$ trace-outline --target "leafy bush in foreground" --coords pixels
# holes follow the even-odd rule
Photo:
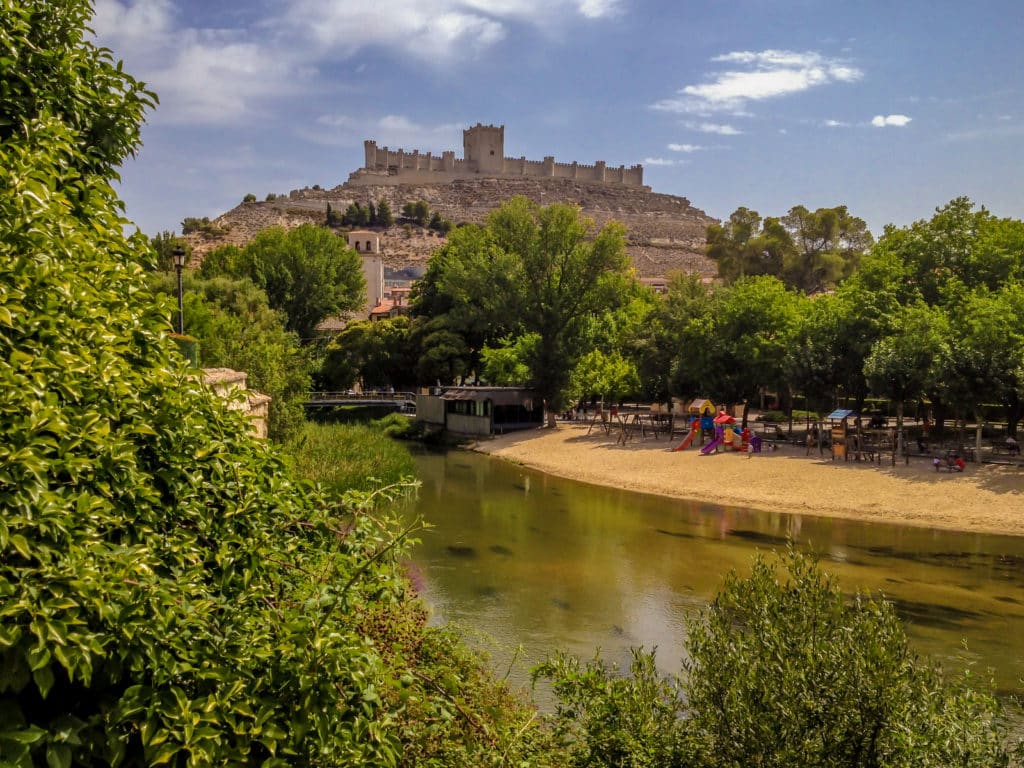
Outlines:
[[[275,451],[249,436],[247,421],[194,381],[170,338],[166,312],[144,287],[144,270],[154,262],[142,235],[125,236],[119,202],[110,185],[116,166],[137,147],[141,111],[155,99],[84,37],[90,5],[86,0],[31,0],[0,5],[1,62],[0,118],[0,765],[123,765],[398,765],[407,753],[427,764],[441,753],[467,765],[485,764],[505,755],[517,762],[534,741],[527,712],[501,706],[501,688],[488,680],[472,657],[427,628],[398,563],[409,530],[376,508],[386,495],[349,494],[343,504],[296,481]]]
[[[732,574],[700,622],[690,625],[686,671],[681,679],[659,680],[652,653],[636,652],[631,677],[622,677],[596,659],[583,667],[573,658],[560,655],[538,668],[535,675],[551,679],[562,702],[553,721],[563,743],[573,752],[573,765],[692,766],[703,768],[732,768],[736,766],[851,768],[894,766],[989,768],[1010,765],[1006,728],[998,702],[990,695],[971,691],[969,676],[948,684],[938,669],[917,659],[908,649],[905,633],[891,604],[859,597],[847,602],[833,580],[822,572],[813,560],[790,551],[783,559],[785,573],[780,578],[774,565],[759,557],[748,579]]]

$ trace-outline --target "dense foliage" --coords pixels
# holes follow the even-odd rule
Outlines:
[[[415,360],[410,340],[410,323],[408,318],[400,317],[373,322],[367,321],[350,322],[326,347],[318,378],[318,385],[325,390],[341,391],[352,387],[358,382],[364,390],[383,390],[390,387],[398,391],[412,389],[415,385]]]
[[[270,309],[265,293],[246,279],[214,278],[203,280],[188,272],[183,281],[184,326],[189,335],[199,340],[199,364],[205,368],[223,367],[246,372],[248,387],[271,397],[268,422],[268,437],[278,441],[287,440],[301,428],[304,418],[304,404],[311,387],[310,363],[306,348],[301,347],[295,334],[286,330],[283,314]],[[168,297],[176,295],[176,277],[166,273],[156,273],[147,281],[156,294]]]
[[[530,371],[530,381],[553,412],[562,407],[573,366],[585,350],[581,349],[591,316],[626,303],[627,289],[624,231],[620,224],[609,224],[594,234],[591,223],[572,206],[557,204],[543,208],[521,197],[513,199],[491,214],[486,227],[460,227],[433,259],[415,298],[414,313],[429,320],[424,324],[431,336],[475,367],[485,343],[535,333],[538,343],[529,345],[530,359],[524,361]],[[462,344],[452,343],[451,337],[462,337]]]
[[[809,292],[815,292],[834,287],[840,280],[850,275],[873,240],[863,220],[850,215],[845,206],[810,211],[803,206],[795,206],[782,218],[763,218],[756,212],[741,206],[722,225],[711,225],[707,231],[708,254],[717,261],[720,276],[729,283],[746,276],[772,275],[784,281],[787,286]]]
[[[798,395],[802,406],[821,413],[843,404],[861,411],[870,396],[889,399],[897,416],[926,402],[934,421],[974,421],[980,427],[988,417],[1003,418],[1013,433],[1024,413],[1024,221],[997,218],[961,197],[937,209],[933,217],[902,228],[888,227],[876,243],[862,221],[841,206],[813,211],[796,205],[783,217],[765,219],[745,207],[708,231],[708,254],[717,261],[720,280],[709,285],[692,275],[670,275],[665,295],[655,296],[627,278],[620,256],[621,232],[586,233],[586,226],[564,207],[541,208],[517,199],[495,212],[485,227],[461,226],[435,254],[413,292],[413,319],[405,347],[417,385],[471,381],[539,387],[555,408],[578,398],[623,397],[653,401],[701,396],[726,404],[750,404],[769,392],[789,411]],[[350,379],[359,377],[359,354],[352,350]],[[348,344],[338,339],[336,355]]]
[[[327,229],[309,223],[286,231],[280,227],[271,227],[263,230],[243,248],[228,246],[222,247],[205,259],[201,271],[205,277],[223,276],[249,279],[266,293],[271,307],[284,313],[288,330],[295,332],[303,342],[314,338],[316,326],[325,318],[362,307],[365,294],[365,281],[359,256],[348,248],[344,240]]]
[[[558,736],[571,752],[573,766],[669,766],[711,768],[743,766],[831,768],[894,766],[991,768],[1010,765],[1006,722],[994,697],[970,690],[970,677],[946,682],[939,669],[915,657],[908,649],[905,634],[891,604],[863,596],[848,599],[811,558],[790,552],[783,558],[781,578],[776,565],[759,557],[749,578],[731,574],[716,599],[689,628],[688,661],[682,676],[664,678],[657,673],[653,653],[635,652],[630,674],[625,676],[597,659],[583,665],[573,657],[558,654],[536,670],[537,676],[550,679],[561,701],[553,720]]]
[[[36,2],[0,5],[3,81],[0,138],[0,675],[0,762],[6,765],[477,765],[530,758],[539,743],[529,718],[450,635],[429,630],[398,562],[411,527],[376,509],[383,495],[349,494],[342,502],[297,482],[276,453],[249,435],[245,419],[202,388],[175,349],[165,311],[143,284],[153,256],[141,234],[128,236],[111,183],[114,166],[136,147],[142,110],[153,99],[84,36],[87,2]]]

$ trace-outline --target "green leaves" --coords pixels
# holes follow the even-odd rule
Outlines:
[[[153,256],[142,236],[128,235],[109,181],[114,167],[136,144],[142,107],[153,99],[83,38],[88,2],[31,2],[0,6],[0,48],[8,54],[0,96],[0,765],[276,765],[395,764],[407,736],[395,726],[402,706],[386,695],[393,671],[381,660],[387,648],[365,624],[363,615],[378,604],[398,607],[409,658],[415,658],[426,624],[412,602],[400,564],[409,531],[374,507],[380,497],[326,495],[301,483],[271,447],[249,436],[246,420],[197,383],[172,342],[166,311],[141,282]],[[337,243],[299,232],[297,244],[331,263]],[[359,293],[358,262],[342,259],[342,300]],[[263,303],[247,320],[253,322],[269,311]]]
[[[1007,735],[995,698],[972,690],[970,677],[945,683],[937,669],[911,655],[901,623],[890,603],[858,595],[849,600],[812,559],[790,550],[776,563],[758,557],[748,578],[731,574],[713,603],[688,628],[688,657],[682,678],[665,678],[655,669],[654,654],[636,650],[628,677],[596,660],[584,664],[560,654],[536,669],[534,675],[550,679],[560,703],[552,722],[574,765],[695,766],[718,768],[741,766],[819,766],[823,768],[867,768],[871,766],[1008,766]]]

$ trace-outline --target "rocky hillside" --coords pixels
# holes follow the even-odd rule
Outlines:
[[[188,236],[198,256],[223,243],[244,244],[263,228],[273,225],[290,227],[307,222],[323,223],[328,202],[340,214],[353,201],[364,205],[386,199],[396,215],[406,202],[423,200],[443,217],[457,223],[483,223],[490,212],[512,196],[521,195],[545,205],[557,202],[575,203],[599,226],[613,219],[625,224],[628,234],[628,251],[640,277],[664,277],[669,271],[680,270],[714,276],[716,266],[703,255],[706,225],[716,222],[683,198],[617,186],[582,183],[565,179],[482,179],[439,184],[414,184],[394,186],[339,186],[331,190],[303,189],[269,202],[244,203],[211,222],[226,232],[218,237],[196,234]],[[445,238],[423,228],[396,225],[381,233],[386,265],[400,267],[424,263]]]

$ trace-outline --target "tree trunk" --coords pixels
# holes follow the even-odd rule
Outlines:
[[[904,441],[903,418],[904,404],[903,400],[899,400],[896,404],[897,436],[895,449],[897,453],[896,455],[901,455],[905,449]],[[895,456],[894,457],[894,464],[895,462]]]
[[[975,462],[980,459],[982,443],[983,419],[980,407],[975,413],[976,426],[975,439]]]
[[[1007,410],[1007,435],[1016,437],[1017,427],[1024,412],[1024,404],[1016,393],[1010,395],[1010,400]]]

